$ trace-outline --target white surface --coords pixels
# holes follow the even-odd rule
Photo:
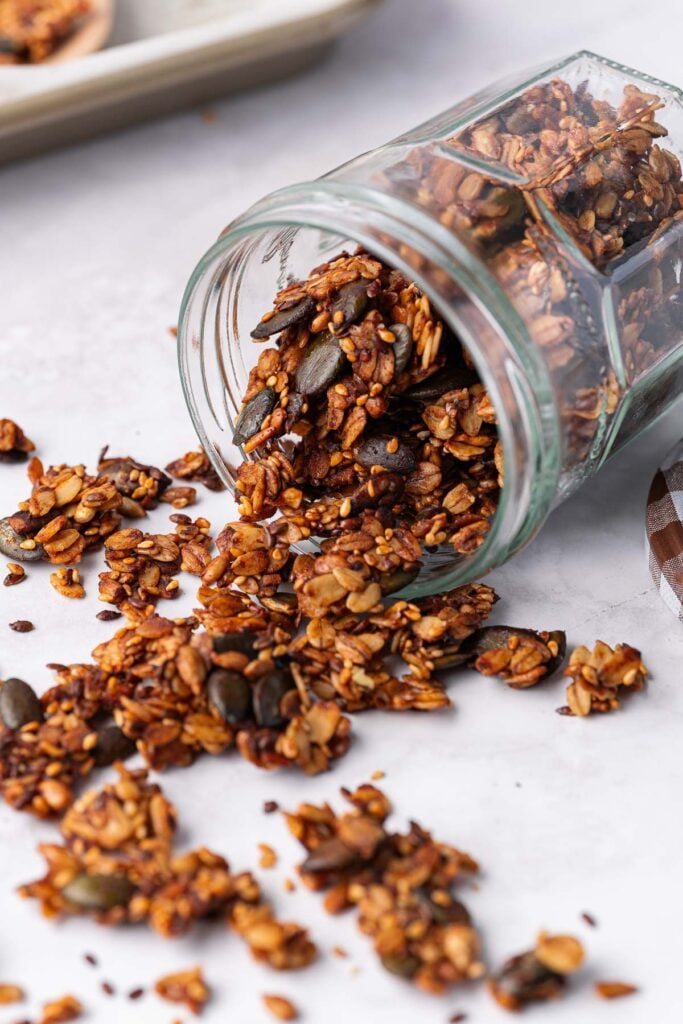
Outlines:
[[[310,781],[293,774],[263,774],[233,755],[170,774],[162,781],[180,809],[183,843],[211,845],[239,866],[255,866],[257,841],[270,841],[281,854],[281,869],[260,874],[279,911],[309,924],[324,954],[317,967],[301,974],[275,975],[253,964],[239,939],[220,929],[202,928],[181,942],[166,944],[143,929],[110,931],[80,920],[57,927],[13,895],[12,886],[42,871],[34,843],[54,836],[53,828],[0,808],[0,980],[25,983],[36,1001],[71,991],[82,997],[99,1023],[163,1024],[187,1016],[149,996],[138,1005],[99,996],[97,980],[107,977],[121,990],[150,983],[163,972],[201,961],[217,994],[206,1023],[258,1024],[268,1019],[259,999],[264,990],[290,994],[314,1024],[443,1022],[457,1009],[468,1010],[468,1024],[496,1024],[507,1019],[482,990],[456,991],[443,1000],[416,993],[378,968],[352,917],[326,918],[318,896],[303,891],[286,896],[281,884],[300,854],[278,817],[261,814],[262,800],[333,799],[339,786],[359,782],[381,767],[401,827],[410,816],[482,859],[481,889],[465,896],[482,930],[491,964],[528,946],[539,927],[573,930],[587,942],[590,966],[565,1001],[530,1013],[530,1018],[585,1024],[681,1024],[681,760],[683,634],[650,584],[643,554],[644,501],[652,471],[683,428],[680,411],[626,452],[556,514],[530,549],[490,579],[503,595],[494,620],[567,630],[570,643],[626,641],[641,647],[654,680],[623,712],[583,722],[555,715],[564,698],[561,680],[523,694],[468,673],[451,687],[458,709],[446,714],[355,717],[355,747],[334,772]],[[205,124],[196,112],[0,173],[2,306],[0,414],[17,418],[48,461],[95,460],[100,444],[161,465],[194,444],[182,401],[168,326],[174,323],[182,289],[196,259],[230,218],[267,190],[322,171],[410,126],[498,76],[584,46],[674,81],[680,78],[679,2],[573,2],[563,17],[532,3],[462,2],[397,0],[343,43],[327,64],[294,81],[218,105],[218,123]],[[29,568],[29,581],[0,593],[0,674],[24,676],[41,690],[51,681],[44,662],[82,660],[113,628],[94,619],[100,555],[83,564],[88,601],[72,604],[51,591],[47,567]],[[589,982],[599,976],[641,984],[642,995],[609,1005],[595,999]],[[1,466],[2,510],[26,494],[23,468]],[[232,514],[229,500],[203,491],[197,510],[218,526]],[[25,616],[37,623],[33,634],[15,635],[5,624]],[[174,614],[192,608],[193,579],[187,578]],[[32,1007],[0,1010],[0,1024],[28,1015]],[[86,949],[97,953],[103,967],[95,972],[79,959]],[[596,915],[600,927],[592,931],[578,920],[583,909]],[[335,943],[353,953],[347,962],[328,955]],[[169,510],[163,506],[151,523],[161,526]]]

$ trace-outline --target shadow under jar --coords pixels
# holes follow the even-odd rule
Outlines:
[[[360,249],[416,285],[444,327],[439,343],[419,341],[423,323],[410,317],[417,377],[426,358],[432,381],[449,386],[448,370],[454,357],[474,368],[495,411],[495,436],[502,485],[485,511],[486,523],[469,550],[457,552],[452,544],[428,545],[407,595],[432,594],[470,581],[507,559],[535,534],[552,508],[598,470],[606,458],[654,422],[680,397],[683,381],[683,182],[680,162],[683,144],[683,95],[677,88],[583,51],[540,71],[489,88],[378,150],[359,157],[321,179],[283,189],[262,200],[231,224],[196,268],[184,297],[179,328],[179,359],[186,399],[199,437],[224,482],[234,490],[242,459],[261,459],[278,446],[291,460],[296,444],[277,438],[247,454],[233,443],[234,426],[264,345],[250,336],[277,293],[296,282],[306,282],[314,268]],[[312,312],[298,345],[313,344],[319,304]],[[326,496],[343,502],[344,491],[305,493],[304,502]],[[401,394],[388,394],[389,411],[395,402],[402,416]]]

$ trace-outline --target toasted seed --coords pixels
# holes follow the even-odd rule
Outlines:
[[[252,709],[252,692],[250,684],[241,674],[231,670],[223,669],[214,669],[209,675],[207,683],[207,694],[209,702],[218,712],[222,719],[233,724],[241,723],[251,717]]]
[[[253,696],[254,715],[258,724],[263,727],[273,728],[283,725],[286,720],[280,709],[283,697],[295,687],[290,675],[282,670],[275,670],[260,679],[254,687]]]
[[[391,973],[405,978],[409,978],[413,976],[420,966],[420,962],[418,958],[408,954],[387,954],[380,958],[383,967]]]
[[[496,1001],[505,1008],[514,1011],[523,1008],[525,1004],[534,1001],[542,1001],[553,998],[561,993],[566,983],[565,977],[550,970],[538,961],[532,951],[512,958],[505,963],[501,970],[491,977],[489,986]]]
[[[328,332],[324,332],[314,341],[307,346],[302,359],[295,373],[294,384],[296,392],[306,396],[310,396],[318,394],[330,386],[342,371],[346,361],[344,354],[340,349],[338,339]]]
[[[464,641],[452,649],[445,649],[442,655],[434,660],[435,669],[442,670],[472,663],[484,652],[507,647],[511,639],[527,639],[547,644],[554,642],[557,647],[557,654],[546,663],[544,678],[548,678],[563,663],[566,653],[566,634],[562,631],[553,631],[549,633],[546,640],[533,630],[503,625],[481,627]]]
[[[213,648],[216,653],[237,652],[249,655],[254,655],[254,645],[256,638],[255,634],[251,632],[231,632],[213,636]]]
[[[128,904],[136,888],[129,878],[125,875],[85,874],[79,874],[61,891],[64,898],[82,910],[91,911],[104,911]]]
[[[36,694],[30,685],[18,678],[8,678],[0,690],[0,718],[6,727],[12,729],[19,729],[30,723],[44,721],[44,716],[42,706]]]
[[[38,561],[44,558],[45,554],[42,545],[37,544],[35,548],[31,549],[25,549],[20,546],[25,537],[17,533],[10,524],[8,518],[0,519],[0,552],[10,558],[25,562]]]
[[[101,621],[113,621],[118,619],[122,617],[122,613],[116,611],[112,609],[106,609],[96,614],[96,618]]]
[[[402,494],[405,486],[403,477],[395,473],[385,472],[374,477],[358,486],[350,497],[351,507],[350,511],[354,516],[364,509],[386,505],[392,505]]]
[[[277,311],[268,320],[262,320],[251,333],[251,338],[260,339],[272,336],[305,319],[315,308],[315,301],[307,295],[298,303],[288,308]]]
[[[443,395],[454,390],[470,387],[478,381],[478,377],[474,371],[466,367],[447,367],[447,368],[430,376],[405,392],[405,397],[421,404],[430,404]]]
[[[416,579],[420,571],[420,563],[415,563],[413,566],[405,568],[400,567],[393,571],[383,574],[379,580],[380,587],[384,596],[395,593],[407,586]]]
[[[102,767],[110,765],[117,761],[123,761],[134,754],[136,750],[136,743],[124,734],[118,726],[111,724],[99,729],[97,733],[97,742],[94,749],[95,765]]]
[[[368,306],[369,300],[367,289],[368,285],[367,281],[362,280],[351,282],[341,287],[338,292],[338,296],[331,307],[332,320],[337,330],[358,321],[362,316]],[[335,316],[338,312],[342,314],[342,320]]]
[[[594,984],[594,989],[597,995],[604,999],[610,999],[621,998],[638,993],[638,987],[632,984],[616,981],[596,981]]]
[[[389,329],[395,336],[396,340],[393,344],[392,349],[394,356],[395,364],[394,368],[395,376],[398,376],[407,366],[411,356],[413,348],[413,344],[412,331],[406,324],[392,324]]]
[[[273,388],[267,387],[254,395],[244,406],[235,423],[233,440],[236,445],[242,445],[258,432],[265,418],[273,409],[277,400],[277,395]]]
[[[320,873],[340,870],[354,864],[358,858],[357,853],[344,843],[337,837],[333,837],[322,842],[308,854],[301,867],[303,873]]]
[[[262,999],[265,1006],[273,1016],[279,1020],[290,1021],[297,1019],[298,1015],[298,1011],[292,1002],[283,996],[265,994]]]
[[[368,467],[378,465],[389,471],[408,474],[413,471],[417,464],[414,452],[409,446],[399,441],[396,451],[390,451],[387,446],[393,439],[388,435],[376,435],[367,438],[357,451],[356,458],[361,465]]]

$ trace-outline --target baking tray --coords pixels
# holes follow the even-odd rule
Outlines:
[[[105,50],[59,64],[0,67],[0,164],[51,148],[122,127],[294,73],[321,56],[332,41],[382,0],[118,0],[112,34]]]

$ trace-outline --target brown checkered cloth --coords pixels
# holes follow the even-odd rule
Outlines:
[[[683,622],[683,440],[672,451],[654,477],[648,497],[647,512],[647,531],[650,571],[661,597],[679,619]]]

